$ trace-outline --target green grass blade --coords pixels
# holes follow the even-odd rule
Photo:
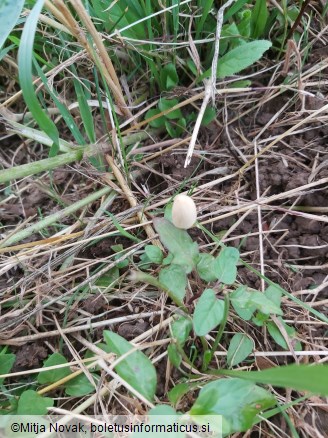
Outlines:
[[[254,7],[252,11],[251,20],[251,37],[255,39],[257,39],[262,36],[263,36],[264,29],[265,29],[268,17],[269,16],[267,7],[266,0],[256,0],[255,6]]]
[[[96,141],[93,119],[92,113],[88,104],[87,100],[86,92],[78,79],[74,79],[74,85],[79,105],[80,114],[81,116],[84,128],[90,143],[95,143]],[[87,86],[85,82],[83,83]]]
[[[8,182],[12,180],[21,178],[57,168],[57,167],[80,160],[83,156],[83,152],[80,150],[75,151],[67,153],[30,163],[18,166],[4,170],[0,171],[0,184]]]
[[[32,69],[33,47],[38,18],[43,6],[44,0],[38,0],[35,4],[30,14],[27,19],[23,30],[18,55],[19,77],[21,87],[24,99],[30,111],[42,130],[50,137],[56,147],[59,149],[59,134],[57,128],[50,118],[49,118],[40,105],[35,93],[35,90],[33,84]]]
[[[0,21],[1,25],[0,30],[0,49],[4,45],[5,41],[16,24],[22,10],[25,0],[16,0],[14,3],[10,0],[0,0]]]
[[[286,411],[287,410],[291,407],[294,406],[308,398],[307,396],[303,396],[296,399],[291,402],[280,405],[278,405],[278,407],[271,409],[261,413],[260,417],[257,417],[253,424],[257,424],[264,420],[263,419],[263,418],[268,419],[274,416]]]
[[[204,24],[213,5],[213,0],[207,0],[203,1],[203,0],[198,2],[198,6],[202,8],[201,13],[201,17],[198,19],[196,19],[196,35],[195,40],[199,39],[200,36],[203,31]]]
[[[179,20],[180,4],[180,0],[172,0],[172,6],[176,6],[172,11],[172,20],[174,36],[174,42],[176,42],[179,28]]]
[[[226,22],[228,20],[243,7],[246,3],[250,3],[250,0],[238,0],[236,3],[229,8],[226,14],[224,14],[224,22]]]
[[[61,115],[65,121],[67,126],[73,135],[76,142],[80,145],[85,145],[85,140],[83,136],[79,130],[75,122],[73,117],[68,110],[64,104],[60,102],[58,95],[54,90],[49,87],[47,79],[42,70],[38,65],[34,59],[34,64],[39,75],[44,85],[51,97],[55,103],[61,114]]]
[[[139,239],[128,232],[122,227],[113,214],[107,212],[111,219],[114,225],[117,229],[121,235],[131,240],[136,243],[140,243],[142,240]]]
[[[262,371],[254,371],[250,372],[230,370],[221,370],[214,372],[216,373],[233,377],[237,377],[254,382],[264,384],[287,388],[292,388],[299,391],[309,391],[316,394],[324,396],[328,396],[328,365],[288,365],[284,366],[275,367]]]

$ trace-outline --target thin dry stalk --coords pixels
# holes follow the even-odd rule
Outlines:
[[[115,176],[131,207],[134,208],[138,206],[138,202],[126,182],[121,172],[117,166],[112,158],[106,153],[106,159],[110,166]],[[152,227],[149,223],[144,212],[138,210],[137,215],[141,225],[142,225],[149,239],[153,239],[153,244],[157,246],[162,249],[163,249],[162,245],[158,239],[156,239],[156,234]]]

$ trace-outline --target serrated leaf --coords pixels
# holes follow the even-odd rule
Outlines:
[[[0,354],[0,375],[7,374],[9,373],[11,369],[14,364],[16,357],[16,356],[17,355],[8,353],[9,354]],[[4,378],[0,378],[0,384],[2,384],[4,380]]]
[[[215,274],[214,266],[215,258],[210,254],[205,253],[201,253],[200,255],[199,253],[199,259],[196,266],[196,269],[201,279],[208,282],[215,281],[217,278]]]
[[[225,305],[223,300],[217,300],[215,293],[212,289],[206,289],[202,294],[197,303],[195,309],[193,317],[193,325],[196,335],[200,336],[204,336],[207,334],[217,326],[219,325],[223,318],[224,314],[224,309]]]
[[[37,379],[40,384],[44,384],[53,383],[71,374],[70,368],[68,367],[61,368],[45,371],[39,373]],[[51,355],[44,362],[43,368],[50,367],[58,365],[66,364],[68,363],[65,357],[60,354],[56,352]]]
[[[159,235],[160,239],[164,245],[170,252],[173,256],[172,263],[175,264],[184,266],[186,273],[190,273],[196,264],[198,259],[199,252],[197,243],[192,240],[187,231],[177,228],[167,220],[163,218],[154,218],[153,222],[156,230]]]
[[[0,49],[1,49],[9,35],[12,30],[16,24],[21,12],[24,5],[25,0],[16,0],[13,3],[12,0],[2,0],[0,3],[0,20],[1,24],[0,31]]]
[[[133,352],[114,367],[118,375],[149,400],[153,400],[156,389],[157,381],[157,377],[155,367],[146,355],[138,350]],[[122,337],[115,333],[110,331],[104,331],[104,338],[113,353],[114,352],[119,357],[134,348],[131,344]]]
[[[256,41],[248,42],[240,46],[235,48],[228,52],[219,59],[218,67],[217,72],[217,77],[222,78],[233,75],[250,66],[261,58],[264,52],[268,50],[272,46],[271,42],[264,40],[258,40]]]
[[[219,280],[223,283],[229,285],[233,284],[235,282],[237,274],[237,265],[239,258],[239,252],[236,248],[230,247],[226,247],[221,250],[219,256],[215,259],[214,266],[214,271],[217,278]]]
[[[242,432],[250,429],[258,413],[276,404],[276,400],[272,395],[262,388],[250,382],[246,382],[240,379],[222,379],[209,383],[202,388],[196,400],[189,413],[191,415],[222,415],[223,436],[231,434],[235,432]]]
[[[54,406],[54,402],[53,398],[43,397],[35,391],[31,390],[28,390],[23,392],[19,399],[18,404],[17,411],[17,415],[43,415],[47,414],[48,410],[47,408]]]
[[[238,333],[233,336],[230,342],[227,354],[227,362],[230,368],[238,364],[248,357],[252,351],[254,347],[254,342],[245,334]]]
[[[160,283],[167,287],[175,297],[182,301],[185,295],[186,291],[187,279],[185,271],[182,266],[172,264],[167,267],[162,268],[159,274],[159,279]]]

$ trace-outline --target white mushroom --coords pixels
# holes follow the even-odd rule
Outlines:
[[[172,210],[172,221],[174,225],[178,228],[183,229],[188,229],[192,227],[195,223],[197,218],[197,213],[196,206],[192,198],[188,196],[183,194],[178,194],[174,199]]]

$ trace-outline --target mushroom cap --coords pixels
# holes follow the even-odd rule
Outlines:
[[[183,229],[188,229],[192,227],[195,223],[197,218],[197,212],[195,203],[192,198],[188,196],[183,194],[178,194],[174,199],[172,210],[172,221],[174,225],[178,228]]]

